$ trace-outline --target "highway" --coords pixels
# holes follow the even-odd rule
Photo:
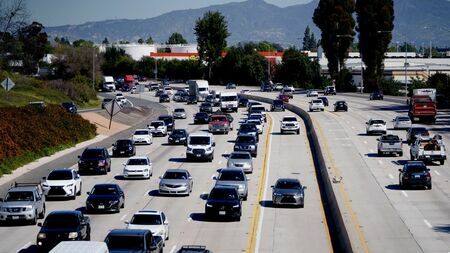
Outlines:
[[[124,180],[121,175],[123,165],[128,158],[113,158],[111,172],[103,176],[82,176],[83,193],[74,200],[47,201],[47,213],[53,210],[84,210],[86,194],[95,183],[117,183],[124,189],[126,196],[125,208],[116,214],[90,214],[92,231],[91,239],[102,241],[110,229],[125,227],[125,221],[130,219],[134,212],[143,209],[164,210],[170,224],[170,240],[166,242],[165,252],[174,252],[183,245],[190,244],[204,245],[214,252],[331,252],[332,250],[310,152],[305,132],[298,135],[279,135],[279,119],[290,112],[269,113],[269,119],[259,143],[258,157],[254,161],[254,173],[249,175],[249,198],[243,205],[243,215],[240,222],[206,221],[204,215],[204,201],[199,196],[208,193],[215,183],[212,179],[218,169],[226,166],[226,160],[224,156],[232,151],[236,130],[226,135],[215,135],[216,146],[214,162],[209,163],[185,162],[185,146],[167,146],[167,137],[155,137],[152,146],[138,146],[136,155],[148,155],[153,163],[153,177],[149,180]],[[271,186],[280,177],[297,177],[307,187],[305,208],[274,208],[271,204]],[[188,197],[164,197],[157,194],[159,177],[168,168],[184,168],[189,170],[194,180],[193,193]],[[0,226],[0,236],[2,244],[0,252],[35,252],[34,244],[39,227],[30,226]],[[79,150],[41,168],[31,172],[16,180],[37,181],[49,170],[54,168],[76,166],[76,157],[83,150]],[[185,107],[189,119],[176,121],[176,128],[185,128],[190,132],[206,130],[208,125],[192,125],[192,115],[199,110],[197,106],[171,102],[164,105],[169,112],[178,107]],[[126,96],[153,102],[157,101],[152,92]],[[241,108],[239,114],[233,114],[235,130],[239,120],[245,116]],[[96,146],[110,146],[113,140],[108,140]],[[125,133],[121,133],[119,137],[131,136],[132,128]],[[6,186],[4,184],[0,194],[4,195]],[[150,122],[144,122],[135,127],[141,127]],[[159,108],[160,114],[164,111]]]

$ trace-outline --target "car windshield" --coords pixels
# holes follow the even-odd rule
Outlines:
[[[273,105],[283,105],[283,101],[279,100],[274,100],[273,103]]]
[[[209,199],[224,200],[234,200],[238,199],[238,196],[236,191],[231,189],[230,190],[226,189],[213,189],[210,194]]]
[[[251,158],[250,154],[244,153],[232,153],[229,158],[232,159],[251,159]]]
[[[178,108],[173,111],[175,112],[184,112],[186,111],[182,108]]]
[[[241,136],[243,135],[239,136],[236,139],[236,143],[253,143],[255,142],[255,138],[252,136]]]
[[[145,130],[137,130],[139,131],[135,131],[134,135],[149,135],[149,132]]]
[[[52,171],[49,175],[47,179],[50,180],[71,180],[72,178],[72,172],[68,170],[66,171]]]
[[[256,130],[256,128],[255,124],[241,124],[240,129],[241,130]]]
[[[87,159],[96,158],[101,158],[103,157],[103,153],[102,150],[94,149],[88,149],[84,151],[82,155],[83,158],[89,158]]]
[[[316,104],[317,103],[323,103],[322,100],[313,100],[312,103]]]
[[[197,113],[195,116],[198,118],[203,118],[208,117],[208,114],[206,113],[201,112],[203,113]]]
[[[184,130],[179,130],[177,129],[172,131],[172,135],[183,135],[187,132]]]
[[[398,121],[410,121],[410,118],[408,117],[398,117]]]
[[[386,123],[382,120],[373,120],[372,119],[371,124],[384,124]]]
[[[284,120],[282,121],[289,122],[295,122],[298,120],[294,117],[286,117],[282,119]]]
[[[201,106],[204,107],[211,107],[212,106],[211,103],[202,103]]]
[[[160,215],[152,214],[154,215],[144,214],[135,214],[132,218],[130,222],[130,224],[139,225],[162,225],[162,221]]]
[[[132,159],[129,159],[127,163],[127,165],[148,165],[148,163],[147,159],[141,159],[136,158]]]
[[[387,136],[383,136],[381,139],[381,140],[386,141],[399,141],[400,139],[398,136],[394,135],[385,135]]]
[[[188,179],[188,177],[187,173],[183,172],[171,172],[169,171],[165,173],[163,178],[166,179]]]
[[[229,171],[223,170],[219,175],[218,180],[225,181],[243,181],[245,180],[244,175],[242,172],[234,171]]]
[[[109,250],[118,250],[134,251],[139,251],[143,249],[144,249],[144,238],[140,236],[123,236],[117,235],[119,236],[109,235],[106,241]]]
[[[72,102],[64,102],[61,104],[65,107],[71,107],[76,105]]]
[[[226,102],[233,101],[237,101],[237,96],[222,96],[221,99],[221,101]]]
[[[62,228],[73,229],[77,228],[79,224],[79,220],[78,219],[75,215],[69,214],[50,214],[45,221],[43,226],[47,228]]]
[[[211,118],[210,122],[220,122],[227,121],[227,117],[225,116],[221,117],[217,117],[215,116]]]
[[[120,140],[116,141],[116,142],[115,146],[120,147],[127,147],[131,145],[132,144],[131,140]]]
[[[419,165],[407,165],[406,167],[406,171],[410,173],[420,173],[426,171],[427,171],[427,169],[425,165],[421,165],[417,164]]]
[[[162,122],[153,122],[149,125],[155,127],[156,128],[160,126],[164,126],[164,123]]]
[[[275,187],[275,188],[282,189],[290,189],[301,188],[301,186],[299,182],[297,181],[286,181],[282,180],[284,181],[278,181]]]
[[[189,144],[192,145],[209,145],[210,143],[210,137],[204,136],[206,137],[200,136],[193,136],[195,137],[191,137],[190,140]]]
[[[115,195],[117,194],[117,190],[116,187],[106,186],[96,186],[92,189],[91,194],[94,195]]]
[[[6,202],[11,201],[34,201],[33,192],[29,191],[13,191],[8,193],[5,199]]]

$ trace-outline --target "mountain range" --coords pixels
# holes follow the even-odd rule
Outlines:
[[[100,42],[106,37],[110,42],[119,41],[127,41],[134,42],[141,38],[145,39],[151,36],[155,42],[164,43],[173,32],[181,33],[190,43],[195,43],[195,36],[193,32],[193,28],[197,19],[202,17],[206,11],[219,11],[224,15],[228,23],[228,29],[231,34],[227,43],[232,45],[240,42],[265,40],[287,46],[300,46],[305,28],[309,26],[315,34],[316,38],[320,38],[320,32],[312,20],[313,13],[318,4],[319,0],[314,0],[308,3],[295,5],[282,8],[268,3],[263,0],[249,0],[242,2],[236,2],[202,8],[173,11],[156,17],[145,19],[123,19],[89,22],[78,25],[70,25],[47,27],[46,31],[50,37],[66,37],[70,40],[83,39]],[[394,0],[395,20],[393,43],[402,43],[406,41],[419,47],[423,44],[427,47],[432,40],[433,46],[450,47],[450,0]]]

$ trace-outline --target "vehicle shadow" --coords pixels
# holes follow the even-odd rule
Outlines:
[[[18,253],[33,253],[38,252],[38,249],[36,245],[30,245],[29,247],[22,249],[19,250]]]
[[[232,222],[235,220],[231,219],[208,219],[205,214],[206,213],[191,213],[190,216],[191,219],[195,221],[208,222],[214,222],[221,223],[228,222]]]
[[[88,213],[87,212],[86,208],[84,205],[83,207],[79,207],[75,209],[75,211],[79,211],[84,214]]]
[[[137,181],[148,180],[148,178],[126,178],[122,175],[115,175],[114,178],[116,180],[120,180],[133,181]]]
[[[377,155],[379,154],[375,153],[368,153],[364,155],[368,156],[367,157],[371,158],[378,157],[382,157]]]
[[[449,233],[450,235],[450,224],[446,224],[448,225],[442,225],[434,226],[433,229],[437,232],[445,233]]]
[[[188,163],[189,161],[185,158],[170,158],[169,161],[170,162],[184,163]]]
[[[385,186],[386,189],[393,190],[402,190],[398,184],[393,184]]]
[[[158,197],[163,196],[159,194],[159,190],[152,190],[148,192],[148,195],[152,197]]]
[[[230,154],[222,154],[222,157],[226,158],[230,157]]]
[[[275,208],[275,206],[273,204],[272,200],[263,200],[259,202],[260,206],[264,207],[265,208]]]
[[[235,143],[235,140],[229,140],[226,142],[231,143]]]

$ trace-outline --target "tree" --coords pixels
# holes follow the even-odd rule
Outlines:
[[[186,44],[188,43],[180,33],[179,33],[176,32],[171,35],[166,43],[167,44]]]
[[[317,51],[317,47],[318,47],[316,39],[314,33],[311,33],[310,40],[309,39],[309,44],[308,46],[310,51]]]
[[[43,32],[44,28],[43,25],[37,22],[33,22],[33,23],[27,26],[21,28],[18,33],[18,41],[21,45],[22,51],[19,57],[23,62],[23,72],[26,74],[32,74],[36,73],[39,61],[49,52],[50,48],[49,43],[47,39],[47,33]]]
[[[69,45],[60,44],[55,47],[55,58],[51,66],[55,69],[55,78],[61,78],[67,80],[80,76],[88,80],[92,80],[93,72],[92,72],[95,68],[95,76],[99,77],[102,63],[102,57],[97,53],[97,48],[88,46],[77,46],[77,47]],[[94,58],[94,69],[92,68],[93,64],[93,56]]]
[[[339,70],[337,66],[344,66],[344,60],[348,53],[348,50],[353,40],[355,22],[352,16],[355,6],[355,0],[320,0],[317,8],[315,9],[313,19],[314,23],[318,26],[321,31],[321,45],[328,60],[328,68],[330,73],[333,78],[336,78]]]
[[[92,41],[81,39],[73,41],[73,43],[72,43],[74,47],[94,47],[94,43]]]
[[[152,37],[150,35],[145,42],[147,44],[154,44],[154,41]]]
[[[1,39],[3,39],[5,33],[9,33],[15,35],[22,27],[26,25],[26,21],[29,15],[27,9],[25,0],[13,0],[15,1],[0,1],[0,26],[2,35]],[[9,4],[4,6],[2,4],[6,2],[9,2]]]
[[[310,29],[308,25],[305,29],[303,39],[303,43],[302,47],[304,51],[305,50],[310,51],[311,39]]]
[[[363,61],[367,67],[364,71],[364,86],[368,91],[379,90],[384,69],[384,55],[387,50],[392,39],[392,31],[394,27],[394,15],[393,0],[358,0],[356,3],[357,21],[358,23],[357,30],[359,33],[359,46]]]
[[[109,41],[107,37],[106,36],[102,42],[102,44],[107,45],[109,44]]]
[[[208,78],[211,79],[212,75],[212,68],[217,62],[220,59],[222,51],[224,50],[227,45],[226,39],[230,34],[228,31],[227,23],[224,16],[219,12],[213,12],[209,11],[204,14],[203,18],[197,20],[194,30],[197,37],[198,51],[200,60],[206,62],[208,69]]]
[[[143,44],[144,42],[145,41],[141,38],[139,39],[138,40],[138,44]]]

